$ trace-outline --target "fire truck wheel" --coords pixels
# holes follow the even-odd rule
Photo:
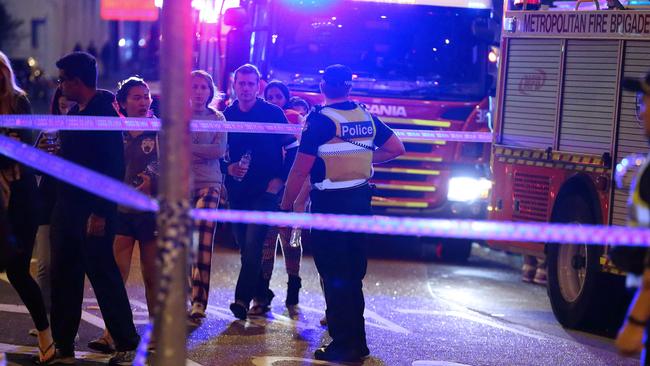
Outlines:
[[[431,260],[449,263],[463,263],[467,261],[470,255],[473,241],[465,239],[440,239],[436,240],[423,238],[421,240],[421,248],[422,258],[426,260]]]
[[[561,244],[547,244],[548,285],[547,290],[554,315],[561,325],[568,328],[602,331],[608,332],[620,325],[614,318],[618,318],[625,305],[611,300],[621,298],[620,294],[625,290],[623,277],[601,272],[600,258],[603,252],[603,246],[579,244],[575,245]],[[561,198],[555,211],[554,222],[561,222],[590,224],[595,223],[594,216],[586,199],[579,195],[572,195]]]

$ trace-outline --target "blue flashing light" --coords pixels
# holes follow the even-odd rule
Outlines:
[[[445,39],[445,44],[448,44],[446,45],[450,44],[450,40],[449,39]]]

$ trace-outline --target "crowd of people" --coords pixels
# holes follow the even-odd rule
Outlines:
[[[209,120],[216,124],[226,120],[307,125],[302,134],[290,135],[207,132],[191,132],[192,203],[194,208],[217,209],[224,203],[237,210],[284,211],[313,212],[370,214],[372,164],[389,160],[405,152],[402,143],[388,127],[358,104],[347,100],[353,75],[346,66],[334,65],[326,69],[321,86],[327,107],[312,107],[307,101],[293,96],[280,80],[265,84],[256,66],[247,63],[234,71],[234,100],[221,112],[216,107],[220,95],[210,74],[199,69],[191,73],[190,105],[193,119]],[[27,307],[36,327],[39,352],[34,361],[40,364],[75,364],[75,342],[81,318],[85,275],[90,279],[106,328],[100,336],[87,344],[93,350],[112,354],[109,365],[131,365],[140,339],[135,327],[125,285],[130,272],[133,252],[137,242],[147,305],[150,315],[154,310],[157,286],[157,236],[156,215],[116,204],[36,171],[5,157],[0,157],[0,180],[3,208],[0,270],[6,269],[10,281]],[[158,194],[159,166],[159,133],[146,131],[40,131],[37,135],[25,130],[6,129],[3,133],[64,159],[118,180],[153,198]],[[326,319],[333,342],[315,352],[317,359],[346,361],[360,359],[368,355],[363,318],[364,303],[361,283],[367,264],[360,234],[334,234],[313,230],[314,254],[327,306]],[[230,310],[238,320],[269,313],[274,293],[269,287],[278,245],[282,248],[288,277],[285,304],[291,317],[298,314],[303,235],[299,228],[270,227],[259,224],[233,224],[232,231],[241,253],[241,266]],[[146,81],[133,75],[119,83],[115,93],[97,88],[97,61],[86,52],[73,52],[60,59],[56,65],[59,70],[58,86],[51,104],[52,115],[153,117],[151,92]],[[208,306],[211,267],[217,223],[197,220],[193,226],[193,249],[195,254],[188,280],[192,288],[188,305],[188,323],[200,327]],[[16,83],[8,59],[0,52],[0,114],[31,114],[28,98]],[[341,127],[347,123],[367,125],[368,136],[344,136]],[[32,252],[36,253],[37,281],[29,274]],[[155,338],[149,344],[150,351],[156,351]]]

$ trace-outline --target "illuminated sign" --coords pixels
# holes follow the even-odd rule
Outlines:
[[[589,34],[635,36],[650,34],[650,12],[642,12],[597,11],[587,12],[537,12],[522,12],[516,15],[516,25],[514,33],[538,34],[572,35]],[[508,16],[516,13],[512,12]]]
[[[141,21],[157,21],[159,12],[154,0],[139,0],[135,1],[131,0],[101,0],[101,11],[100,9],[101,18],[105,20]]]

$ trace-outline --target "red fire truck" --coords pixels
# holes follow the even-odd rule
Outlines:
[[[237,43],[250,53],[245,60],[227,60],[225,70],[232,71],[236,65],[248,60],[259,66],[267,79],[279,79],[288,85],[294,95],[300,96],[315,104],[322,104],[318,86],[325,66],[336,63],[348,64],[354,72],[353,99],[364,104],[392,128],[403,129],[464,131],[491,131],[488,94],[494,83],[490,73],[491,66],[496,74],[494,46],[495,40],[491,4],[485,0],[349,0],[307,1],[276,0],[247,2],[245,8],[227,10],[224,21],[235,30],[250,28],[250,32],[240,32],[246,37]],[[407,153],[393,162],[376,167],[373,183],[378,187],[371,204],[377,214],[454,218],[485,218],[487,207],[489,143],[429,142],[405,139]],[[464,260],[470,255],[471,241],[454,243],[429,241],[424,243],[424,250],[431,255],[451,260]],[[229,44],[227,54],[247,54]],[[251,21],[246,24],[237,22],[247,18]]]
[[[646,152],[648,147],[635,115],[636,95],[620,90],[620,79],[625,76],[641,76],[650,69],[650,12],[646,10],[596,10],[594,4],[586,4],[592,9],[578,10],[573,2],[570,7],[533,11],[512,11],[506,8],[502,33],[502,55],[499,73],[491,164],[493,179],[493,188],[488,208],[490,220],[557,222],[612,225],[625,225],[629,185],[618,190],[613,182],[616,164],[631,154]],[[619,316],[625,305],[624,278],[608,261],[607,246],[542,244],[511,242],[489,242],[491,246],[513,252],[546,257],[548,265],[548,295],[556,318],[565,327],[603,326],[611,315]]]

